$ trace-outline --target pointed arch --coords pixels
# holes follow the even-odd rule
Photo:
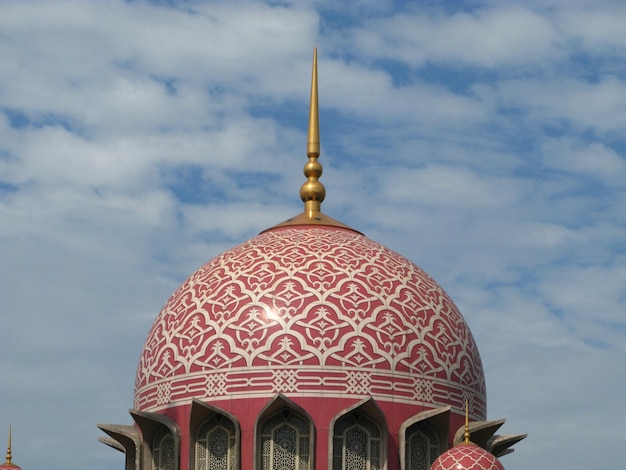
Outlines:
[[[175,451],[175,441],[173,436],[167,427],[163,426],[155,435],[152,442],[152,470],[176,470]]]
[[[240,466],[240,427],[236,417],[214,406],[206,404],[194,398],[192,403],[190,421],[190,469],[201,470],[238,470]]]
[[[130,410],[131,415],[141,431],[143,444],[142,460],[143,460],[142,468],[156,470],[179,470],[180,461],[180,443],[181,439],[179,427],[173,419],[161,414],[134,410]]]
[[[387,466],[387,426],[384,414],[373,398],[369,398],[343,411],[332,420],[331,427],[332,431],[331,444],[332,453],[329,457],[329,467],[333,470],[384,470]]]
[[[429,470],[432,465],[440,453],[440,439],[435,429],[427,422],[419,422],[407,430],[405,448],[405,454],[404,458],[405,462],[404,470]]]
[[[436,459],[447,447],[447,440],[451,407],[447,406],[432,410],[425,411],[411,417],[402,424],[399,431],[399,445],[401,470],[428,470]]]
[[[261,470],[271,470],[275,468],[287,468],[295,470],[311,470],[315,467],[313,463],[314,453],[314,428],[313,421],[306,411],[279,393],[259,414],[255,428],[256,438],[256,457],[257,467]]]

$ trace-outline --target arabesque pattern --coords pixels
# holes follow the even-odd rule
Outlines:
[[[207,263],[186,280],[167,302],[149,332],[138,367],[135,391],[135,408],[143,410],[160,409],[192,398],[238,398],[271,396],[278,392],[316,397],[323,390],[326,396],[374,396],[379,400],[391,399],[407,403],[452,404],[460,409],[469,398],[473,416],[485,416],[485,385],[480,357],[471,333],[458,309],[437,283],[407,259],[354,231],[333,227],[302,226],[269,230],[225,252]]]

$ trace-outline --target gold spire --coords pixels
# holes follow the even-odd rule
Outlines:
[[[11,425],[9,425],[8,443],[6,456],[6,460],[5,465],[12,465],[12,460],[11,441],[11,433],[12,433],[11,429]]]
[[[319,225],[339,227],[359,232],[321,212],[321,204],[325,197],[326,191],[324,185],[318,181],[323,172],[322,167],[318,160],[320,153],[320,143],[318,97],[317,54],[317,49],[314,47],[311,86],[307,148],[307,155],[309,160],[304,167],[304,174],[308,180],[300,187],[300,197],[304,204],[304,212],[265,230],[260,233],[280,227],[304,225]]]
[[[307,147],[307,155],[309,160],[304,167],[304,174],[308,180],[300,187],[300,197],[304,204],[304,212],[284,221],[265,230],[261,233],[281,227],[304,225],[318,225],[338,227],[361,233],[321,212],[321,204],[325,197],[326,191],[324,185],[318,181],[323,172],[322,167],[318,160],[320,153],[320,143],[318,97],[317,58],[317,49],[314,47],[310,101]]]
[[[464,443],[468,445],[471,441],[470,440],[469,419],[469,403],[467,399],[465,402],[465,422]]]
[[[323,170],[321,164],[317,161],[320,154],[319,122],[318,99],[317,58],[317,49],[314,47],[311,86],[309,118],[307,146],[307,154],[309,161],[304,167],[304,174],[308,180],[301,186],[300,193],[300,197],[305,206],[304,209],[311,219],[321,211],[321,203],[325,197],[325,187],[319,182],[319,178],[322,174]]]

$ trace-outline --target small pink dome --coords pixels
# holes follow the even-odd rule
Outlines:
[[[486,450],[475,444],[471,443],[462,443],[445,452],[437,458],[431,467],[431,470],[504,470],[504,468],[497,458]]]
[[[22,468],[12,462],[11,437],[11,427],[9,427],[8,443],[6,457],[6,461],[2,464],[0,464],[0,470],[20,470]]]
[[[0,470],[21,470],[21,467],[11,463],[7,463],[5,462],[4,464],[0,464]]]

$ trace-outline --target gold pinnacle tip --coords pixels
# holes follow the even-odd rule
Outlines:
[[[318,88],[317,65],[317,48],[314,47],[313,56],[310,102],[307,148],[307,156],[311,157],[312,156],[318,157],[320,153],[319,117],[318,102]]]

